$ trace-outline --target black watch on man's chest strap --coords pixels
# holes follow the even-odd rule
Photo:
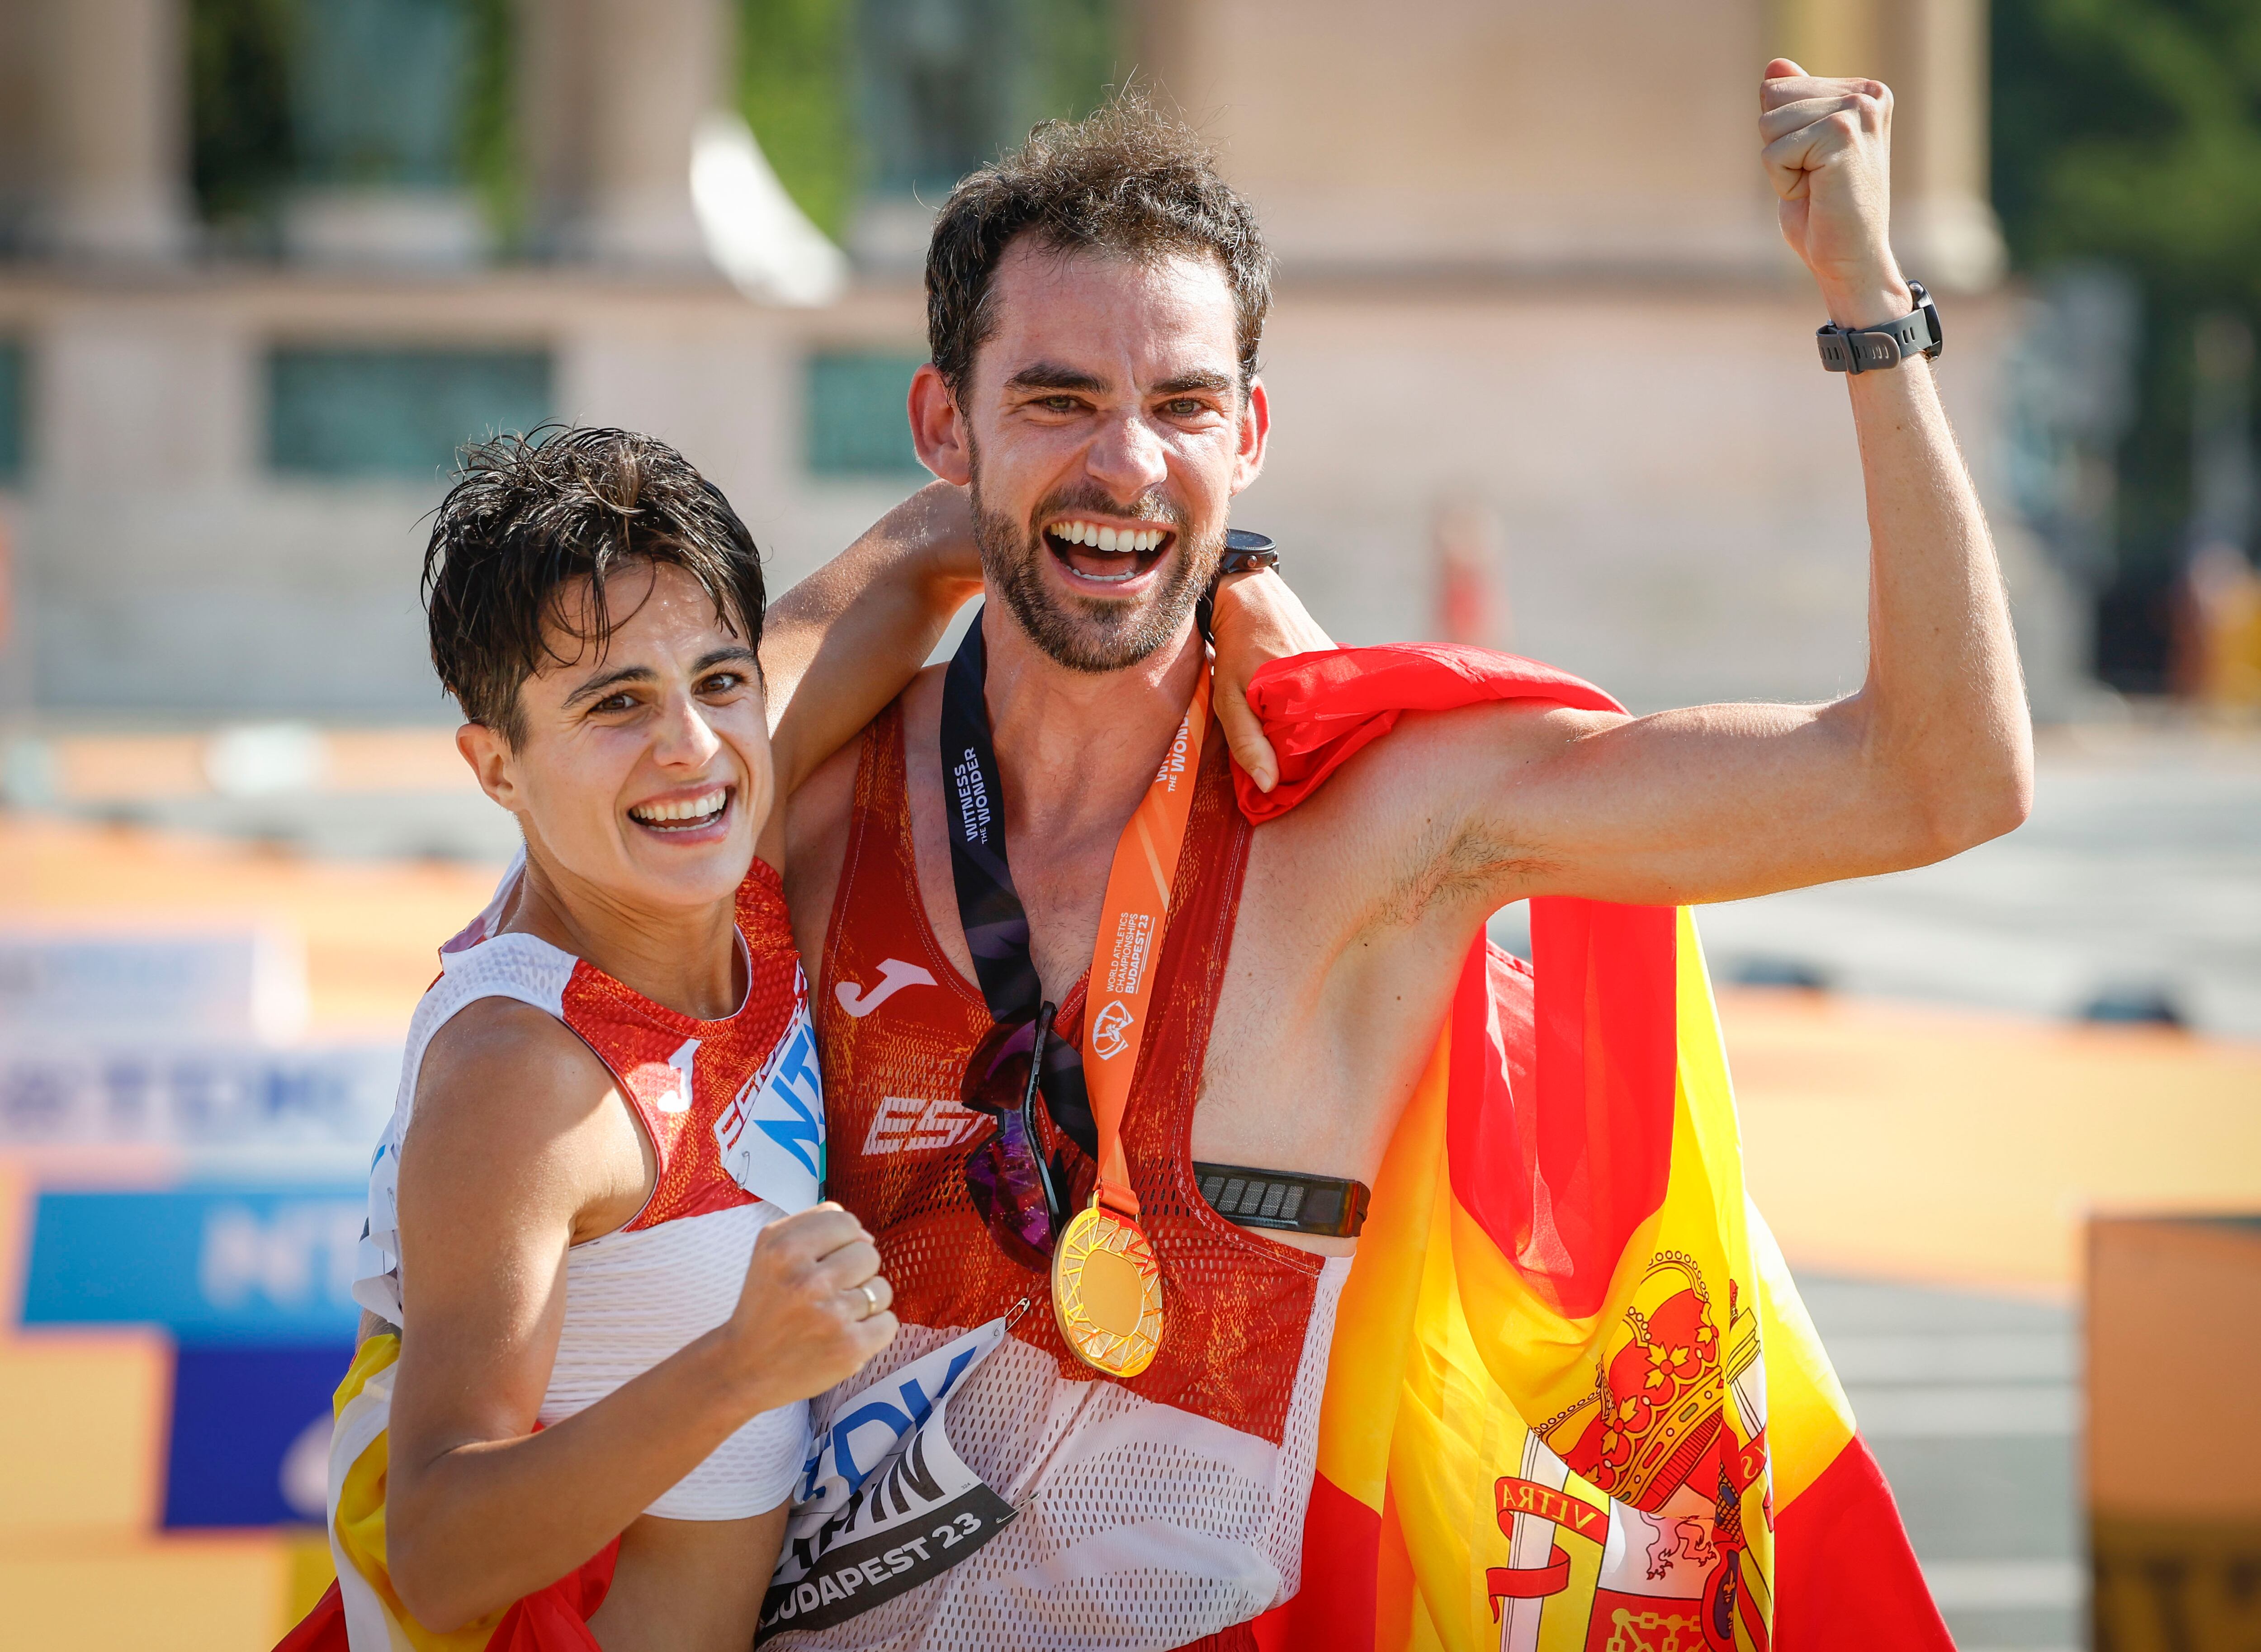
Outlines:
[[[1371,1195],[1366,1184],[1356,1181],[1195,1161],[1195,1177],[1204,1201],[1227,1219],[1239,1225],[1329,1237],[1356,1238],[1363,1227]]]

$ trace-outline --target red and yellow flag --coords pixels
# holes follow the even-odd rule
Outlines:
[[[334,1423],[331,1444],[330,1542],[337,1577],[308,1615],[284,1636],[275,1652],[352,1652],[352,1648],[387,1648],[391,1652],[600,1652],[587,1624],[609,1591],[619,1547],[617,1539],[569,1576],[460,1629],[440,1633],[425,1627],[402,1603],[391,1582],[387,1556],[386,1518],[390,1408],[399,1355],[399,1337],[389,1332],[365,1339],[334,1397]]]
[[[1701,951],[1687,910],[1555,898],[1532,900],[1530,966],[1480,940],[1472,948],[1433,1056],[1387,1152],[1335,1330],[1298,1595],[1255,1626],[1268,1648],[1604,1652],[1898,1648],[1952,1650],[1891,1501],[1771,1238],[1746,1196],[1733,1093]],[[1283,659],[1257,674],[1250,696],[1281,760],[1281,784],[1267,796],[1237,773],[1244,810],[1260,822],[1291,808],[1404,712],[1527,697],[1587,709],[1620,709],[1590,684],[1514,657],[1440,645],[1393,645]]]

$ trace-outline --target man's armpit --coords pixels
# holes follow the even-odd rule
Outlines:
[[[1331,783],[1344,787],[1340,808],[1375,851],[1367,866],[1380,876],[1372,913],[1376,925],[1410,926],[1442,910],[1477,906],[1487,912],[1518,898],[1526,887],[1554,871],[1557,860],[1540,832],[1545,766],[1586,731],[1593,719],[1547,702],[1488,703],[1446,712],[1408,715],[1390,734],[1355,757]]]
[[[1409,847],[1403,868],[1375,904],[1375,927],[1412,927],[1439,913],[1479,906],[1488,912],[1518,897],[1514,892],[1545,870],[1545,861],[1482,822],[1439,820]]]

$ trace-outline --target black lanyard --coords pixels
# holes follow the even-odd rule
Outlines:
[[[1000,1024],[1034,1021],[1042,1002],[1042,985],[1031,959],[1028,918],[1010,875],[999,771],[986,701],[985,607],[970,626],[945,674],[940,723],[940,743],[953,876],[960,920],[989,1014]],[[1072,1039],[1054,1038],[1045,1042],[1040,1087],[1053,1123],[1088,1156],[1097,1157],[1097,1133],[1086,1088],[1080,1046]]]

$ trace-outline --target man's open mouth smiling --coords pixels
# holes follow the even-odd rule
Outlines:
[[[727,815],[736,787],[723,784],[632,806],[628,811],[630,818],[647,830],[659,835],[674,837],[696,833],[720,825]]]
[[[1146,520],[1130,522],[1104,522],[1094,518],[1066,516],[1052,521],[1043,530],[1043,537],[1056,559],[1079,583],[1101,586],[1129,585],[1152,571],[1174,545],[1176,530],[1166,522]]]

